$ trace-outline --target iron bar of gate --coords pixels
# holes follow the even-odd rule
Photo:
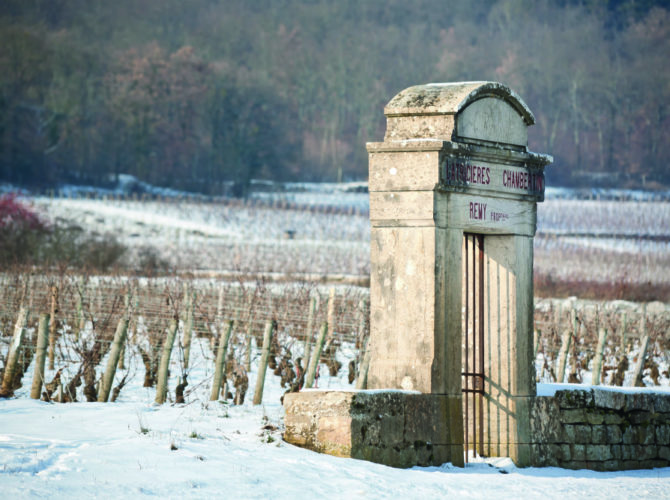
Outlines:
[[[478,378],[479,400],[479,436],[480,456],[484,456],[483,435],[483,428],[484,424],[483,419],[484,382],[484,239],[483,235],[478,235],[479,251],[479,341],[479,374]]]
[[[476,353],[477,349],[477,315],[480,304],[477,303],[477,286],[478,282],[477,269],[477,253],[476,236],[472,235],[472,299],[472,366],[473,372],[477,367]],[[477,452],[477,406],[476,401],[477,379],[475,375],[472,378],[472,411],[473,415],[472,426],[472,447],[475,457]]]
[[[468,454],[470,447],[470,434],[472,434],[472,450],[482,456],[484,451],[483,440],[484,387],[484,236],[465,233],[465,263],[464,270],[465,292],[465,320],[464,324],[465,348],[464,358],[465,364],[462,374],[464,382],[463,392],[465,399],[464,431],[465,453],[465,461],[468,462]],[[470,365],[470,346],[472,342],[472,365]],[[472,411],[472,420],[469,419]]]
[[[465,236],[465,322],[464,328],[465,342],[465,373],[469,373],[469,336],[468,332],[469,324],[469,289],[470,285],[469,274],[469,238],[467,234]],[[463,391],[465,395],[464,439],[465,443],[465,462],[468,463],[469,447],[469,376],[465,374],[464,379],[465,387]]]

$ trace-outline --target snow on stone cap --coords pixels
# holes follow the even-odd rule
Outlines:
[[[555,396],[557,391],[576,391],[613,392],[627,394],[659,394],[670,395],[670,387],[665,386],[647,387],[631,387],[609,386],[593,386],[580,384],[558,383],[537,383],[537,396]]]
[[[535,121],[534,115],[519,95],[506,86],[498,82],[478,81],[471,82],[433,83],[422,85],[412,86],[402,91],[392,98],[384,109],[384,115],[389,116],[424,115],[429,114],[456,114],[473,102],[484,97],[496,97],[507,101],[521,116],[527,126],[533,125]]]

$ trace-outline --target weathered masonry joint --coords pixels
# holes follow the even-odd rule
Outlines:
[[[486,456],[510,456],[520,465],[531,464],[530,417],[535,388],[532,358],[533,346],[533,239],[536,229],[536,205],[544,197],[544,169],[552,157],[527,151],[527,127],[534,123],[533,115],[521,98],[505,86],[491,81],[419,85],[402,91],[386,105],[387,129],[383,143],[368,143],[371,234],[370,343],[371,357],[367,388],[376,392],[350,396],[312,393],[287,395],[286,440],[321,451],[336,449],[342,454],[398,466],[463,462],[464,447]],[[368,417],[366,407],[380,407]],[[369,429],[381,429],[370,439]],[[337,411],[325,401],[336,402]],[[423,418],[413,419],[419,410]]]

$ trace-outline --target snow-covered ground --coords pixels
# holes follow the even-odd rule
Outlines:
[[[279,401],[281,391],[278,378],[268,372],[262,406],[251,406],[251,394],[240,407],[207,400],[211,375],[207,345],[193,350],[192,391],[187,395],[187,404],[158,406],[153,403],[155,391],[141,387],[141,376],[122,391],[118,403],[47,403],[28,399],[26,395],[31,373],[27,373],[17,399],[0,400],[0,488],[3,498],[126,498],[149,497],[172,498],[389,498],[603,498],[670,498],[670,468],[608,473],[566,470],[555,468],[517,468],[506,458],[478,459],[464,468],[457,468],[448,463],[441,466],[398,469],[363,461],[322,455],[287,444],[281,440],[283,409]],[[322,369],[321,388],[351,388],[343,377],[331,378]],[[179,374],[177,356],[173,356],[172,375]],[[255,369],[250,375],[250,395],[255,387]],[[552,386],[542,386],[540,393],[551,393]]]
[[[223,498],[493,498],[670,498],[670,468],[610,473],[543,468],[518,469],[506,458],[478,460],[461,470],[450,465],[402,470],[352,459],[341,459],[296,448],[281,441],[283,410],[279,400],[282,391],[278,378],[268,373],[262,406],[251,406],[256,371],[250,373],[248,400],[240,406],[208,401],[213,362],[211,349],[203,341],[192,350],[192,363],[185,405],[154,405],[155,390],[142,388],[142,365],[129,354],[127,371],[135,373],[115,403],[44,403],[27,398],[32,372],[31,366],[15,399],[0,400],[0,488],[3,498],[49,497],[56,498],[122,497]],[[240,269],[262,264],[260,271],[344,272],[360,274],[369,273],[369,229],[367,215],[324,214],[189,202],[177,204],[36,198],[35,203],[47,217],[66,219],[91,231],[112,232],[132,248],[154,246],[178,268]],[[539,229],[561,229],[562,220],[581,228],[582,221],[599,223],[597,230],[608,233],[612,227],[634,233],[639,228],[652,234],[666,234],[669,222],[668,203],[647,203],[625,221],[618,218],[619,204],[601,205],[592,202],[549,200],[540,206]],[[655,281],[668,279],[668,243],[652,243],[648,249],[620,252],[634,257],[624,271],[638,277],[642,269]],[[355,193],[342,194],[335,189],[293,196],[299,203],[324,203],[329,195],[353,205],[368,195]],[[540,252],[539,265],[558,266],[578,273],[585,263],[555,258],[563,247]],[[321,377],[321,388],[350,388],[343,369],[338,377]],[[169,392],[173,395],[177,377],[181,372],[175,350]],[[598,261],[612,270],[625,268],[597,254]],[[618,244],[616,240],[607,245],[607,256],[614,255]],[[287,231],[295,231],[294,239],[286,239]],[[576,245],[593,239],[578,238]]]
[[[148,247],[173,269],[186,270],[344,274],[365,276],[369,274],[369,249],[370,233],[368,217],[364,211],[354,215],[279,209],[266,205],[248,204],[244,206],[188,201],[132,201],[49,198],[34,198],[35,207],[48,219],[77,225],[89,232],[112,233],[131,250],[127,256],[132,266]],[[650,201],[605,201],[550,199],[538,205],[538,236],[535,240],[535,273],[559,279],[579,279],[607,283],[667,283],[670,279],[670,202]],[[334,192],[259,193],[263,198],[301,196],[301,203],[332,206],[342,203],[355,208],[367,203],[367,194]]]
[[[506,458],[474,463],[461,470],[450,465],[402,470],[357,460],[331,457],[291,446],[281,441],[278,433],[263,430],[266,414],[275,423],[281,412],[276,403],[254,408],[247,406],[227,408],[220,404],[157,408],[145,401],[109,404],[83,403],[60,405],[22,399],[0,402],[0,486],[3,498],[133,498],[142,497],[175,498],[420,498],[576,498],[607,499],[640,498],[661,499],[670,497],[670,469],[604,473],[546,468],[517,469]]]

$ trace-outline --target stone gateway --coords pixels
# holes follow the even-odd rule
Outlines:
[[[368,391],[310,391],[285,395],[285,441],[321,452],[369,460],[393,466],[438,465],[448,461],[461,466],[470,454],[511,457],[518,466],[545,465],[606,470],[670,465],[670,395],[613,395],[605,390],[560,392],[553,396],[536,397],[533,351],[533,240],[536,230],[536,207],[544,198],[544,168],[553,160],[550,156],[527,151],[527,127],[534,123],[534,116],[519,96],[505,86],[491,81],[419,85],[402,91],[386,105],[387,129],[383,143],[368,143],[371,234],[370,325]]]
[[[536,228],[536,205],[544,196],[544,168],[552,158],[527,151],[527,129],[535,119],[523,100],[506,86],[492,82],[463,82],[414,86],[401,92],[386,105],[387,129],[383,143],[368,143],[371,234],[370,337],[371,359],[367,387],[375,392],[345,393],[308,392],[286,395],[286,440],[315,450],[357,457],[397,466],[420,464],[463,463],[464,446],[482,455],[506,455],[523,465],[530,463],[530,401],[535,395],[532,355],[533,284],[533,238]]]

